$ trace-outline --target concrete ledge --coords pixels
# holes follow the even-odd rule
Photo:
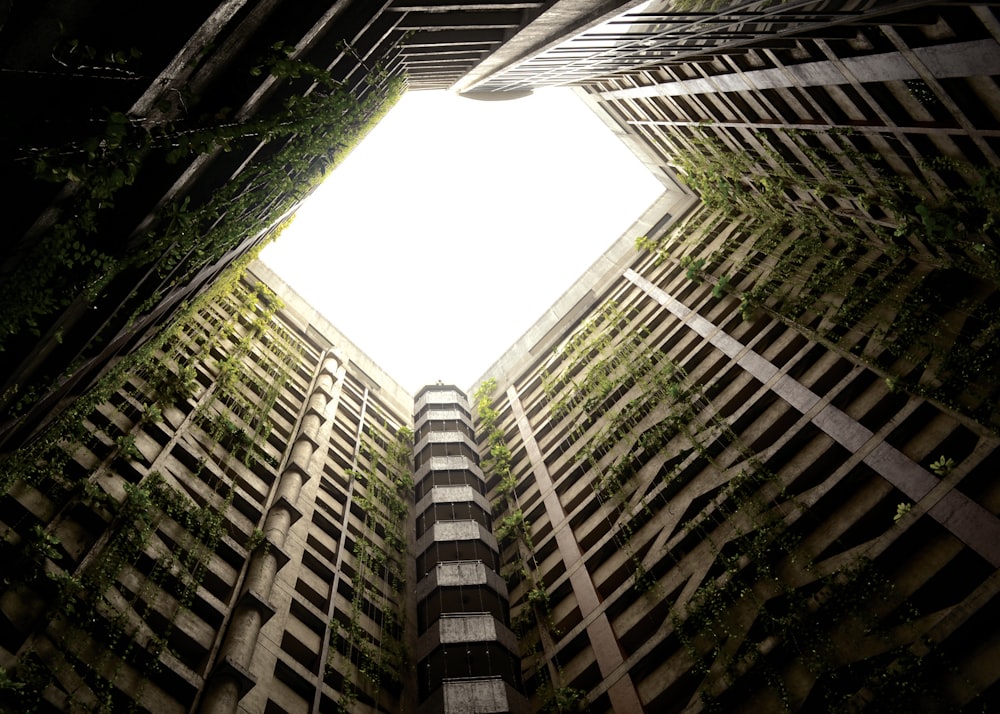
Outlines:
[[[416,589],[416,597],[419,602],[439,587],[473,586],[484,585],[495,591],[504,599],[508,598],[508,590],[505,582],[496,572],[489,568],[481,561],[456,561],[440,563],[425,577],[418,582]]]
[[[463,643],[496,642],[517,657],[519,650],[517,639],[514,633],[488,613],[467,613],[451,614],[443,613],[440,617],[418,640],[417,653],[417,661],[423,660],[440,645]]]
[[[462,443],[466,444],[473,453],[479,453],[478,444],[470,437],[466,434],[460,431],[432,431],[425,435],[419,442],[414,445],[413,450],[414,454],[419,453],[432,444],[457,444]]]
[[[494,714],[508,712],[512,714],[524,714],[528,713],[527,699],[499,677],[483,678],[445,679],[442,684],[417,711],[418,714]]]
[[[418,412],[424,407],[429,404],[455,404],[465,409],[468,409],[468,401],[465,395],[456,387],[448,386],[432,387],[425,387],[416,397],[414,401],[414,412]]]
[[[512,711],[508,694],[509,686],[499,678],[490,680],[456,680],[443,682],[442,686],[444,710],[445,714],[452,714],[480,712],[503,712]]]
[[[421,466],[414,475],[414,479],[418,482],[432,471],[468,471],[479,477],[481,480],[485,480],[484,475],[480,467],[466,456],[446,456],[444,457],[431,457],[429,461]]]
[[[483,495],[468,485],[436,485],[415,505],[414,513],[419,516],[432,505],[438,503],[453,503],[472,502],[484,509],[487,513],[491,512],[490,503]]]
[[[472,540],[479,540],[485,543],[494,551],[499,552],[498,546],[495,536],[475,520],[463,520],[461,521],[439,521],[417,541],[416,548],[417,555],[423,553],[431,545],[436,542],[442,542]]]
[[[471,425],[471,420],[469,415],[463,411],[458,409],[441,409],[437,410],[430,410],[421,415],[416,421],[413,430],[418,431],[427,421],[462,421]]]

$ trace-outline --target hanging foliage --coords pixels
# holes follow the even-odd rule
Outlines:
[[[300,357],[298,347],[272,318],[280,303],[267,288],[235,284],[227,292],[206,297],[146,352],[128,362],[123,371],[111,374],[89,398],[63,414],[39,440],[12,456],[6,499],[46,499],[48,518],[19,537],[26,524],[14,524],[3,541],[4,555],[18,553],[4,583],[5,596],[36,604],[20,623],[32,632],[17,651],[17,664],[5,670],[0,702],[16,711],[34,711],[52,696],[100,710],[118,710],[126,700],[141,701],[146,687],[186,635],[179,632],[178,619],[185,620],[230,524],[226,513],[234,497],[239,468],[249,467],[266,449],[270,410]],[[155,469],[171,463],[156,434],[175,427],[178,419],[196,424],[205,455],[182,480]],[[253,436],[233,437],[232,424],[248,425]],[[67,683],[80,678],[88,684],[67,688]],[[214,361],[209,356],[215,352],[229,355]],[[95,531],[93,521],[108,524]],[[175,423],[167,426],[165,412]]]

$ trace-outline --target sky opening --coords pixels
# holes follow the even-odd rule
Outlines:
[[[508,102],[479,102],[444,92],[408,92],[371,133],[301,206],[293,224],[261,253],[261,259],[410,393],[439,380],[468,389],[632,223],[663,191],[661,184],[570,89],[556,88]]]

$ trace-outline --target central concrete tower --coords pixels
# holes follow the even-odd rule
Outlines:
[[[418,645],[416,650],[421,713],[521,712],[526,710],[525,698],[520,694],[520,660],[516,638],[509,628],[508,589],[499,574],[499,556],[483,474],[478,464],[478,455],[466,395],[451,385],[436,385],[423,388],[415,397],[415,471]]]

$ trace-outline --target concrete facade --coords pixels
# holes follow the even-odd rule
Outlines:
[[[996,630],[983,607],[994,600],[998,528],[995,488],[981,489],[1000,447],[994,434],[966,417],[911,395],[892,393],[883,378],[858,359],[815,346],[793,326],[763,314],[745,321],[734,297],[713,297],[711,285],[693,285],[684,268],[638,257],[577,326],[557,335],[518,376],[499,381],[491,406],[500,412],[517,479],[518,509],[531,527],[534,573],[510,589],[512,620],[531,610],[530,583],[545,583],[551,617],[536,627],[541,650],[524,664],[525,685],[536,711],[552,699],[546,681],[585,693],[592,711],[698,711],[713,704],[728,710],[812,710],[826,706],[837,667],[846,667],[875,684],[835,695],[863,697],[878,711],[885,697],[928,712],[991,706],[997,676],[980,666],[995,656]],[[834,653],[829,660],[803,650],[768,619],[790,607],[812,646]],[[894,662],[901,681],[887,685],[884,662]],[[926,658],[927,668],[911,669],[910,652]],[[913,678],[920,678],[919,695],[902,694]],[[833,621],[826,619],[840,597],[847,602]],[[498,363],[530,362],[522,351]],[[761,667],[774,667],[774,679],[757,679]],[[518,558],[507,546],[505,562]],[[910,611],[906,626],[895,619]],[[950,457],[957,467],[939,468]]]
[[[6,584],[0,604],[5,625],[0,666],[22,686],[4,690],[3,711],[119,711],[135,707],[148,711],[331,711],[336,707],[397,711],[415,696],[407,658],[415,646],[411,558],[408,550],[413,526],[410,452],[411,398],[328,323],[276,280],[279,297],[252,275],[230,295],[204,306],[181,324],[175,336],[75,429],[78,441],[43,453],[46,463],[61,464],[59,477],[41,475],[29,463],[4,501]],[[38,538],[48,547],[37,553]]]
[[[340,0],[305,4],[280,0],[227,0],[182,8],[166,4],[140,12],[124,3],[87,2],[70,6],[57,3],[21,4],[0,10],[0,92],[22,99],[18,111],[4,112],[0,134],[0,176],[6,189],[7,237],[0,251],[0,300],[5,304],[0,327],[0,449],[13,450],[124,357],[155,336],[189,300],[210,286],[228,266],[258,249],[280,229],[298,205],[404,90],[447,89],[549,3],[488,0],[479,3]]]
[[[415,87],[448,84],[509,97],[531,86],[573,82],[584,100],[664,184],[664,194],[468,391],[439,383],[411,396],[264,266],[195,312],[111,387],[72,405],[86,380],[114,364],[133,332],[95,358],[84,349],[56,349],[55,331],[80,317],[70,308],[47,327],[43,345],[11,356],[12,376],[45,352],[84,366],[3,428],[3,587],[0,595],[0,706],[9,711],[417,712],[994,711],[1000,704],[1000,636],[995,615],[1000,589],[1000,457],[997,182],[1000,129],[1000,20],[995,3],[759,1],[708,10],[699,4],[658,2],[615,19],[613,3],[395,2],[377,6],[337,2],[299,37],[306,56],[346,38],[363,59],[400,51]],[[221,5],[184,51],[208,47],[212,28],[233,39],[270,37],[266,3],[256,8]],[[228,165],[222,152],[183,169],[182,189]],[[186,82],[182,52],[162,90]],[[360,88],[363,62],[336,49]],[[273,79],[246,89],[264,107]],[[197,288],[172,293],[170,311]]]
[[[997,343],[968,319],[996,300],[996,265],[962,258],[971,245],[996,246],[996,236],[972,219],[961,241],[937,245],[934,229],[908,218],[952,207],[996,170],[996,114],[977,110],[998,105],[991,67],[1000,58],[995,6],[976,4],[744,3],[714,15],[664,2],[539,52],[477,81],[483,93],[576,81],[580,96],[665,184],[664,198],[473,386],[496,382],[489,406],[500,418],[518,487],[507,512],[530,524],[530,537],[503,550],[504,562],[530,564],[509,586],[512,618],[537,645],[521,665],[533,710],[562,706],[597,711],[814,711],[839,710],[987,711],[996,705],[996,627],[986,609],[996,601],[997,491],[983,485],[997,458]],[[494,495],[500,480],[485,470]]]

